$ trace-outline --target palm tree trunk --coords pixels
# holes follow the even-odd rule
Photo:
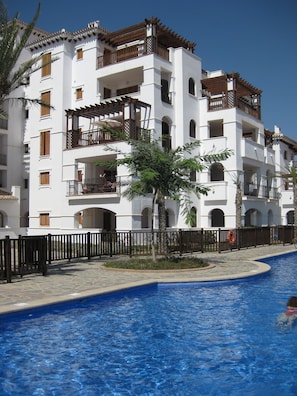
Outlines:
[[[154,212],[156,197],[156,193],[154,193],[152,201],[151,226],[151,243],[152,257],[154,264],[156,261],[155,242],[154,229]]]
[[[159,221],[160,241],[160,249],[162,253],[162,254],[167,255],[166,231],[166,213],[165,202],[165,198],[163,194],[159,192],[158,197],[158,209]]]
[[[237,229],[241,227],[241,221],[242,203],[242,194],[240,188],[239,189],[237,188],[235,201],[236,209],[236,227]]]

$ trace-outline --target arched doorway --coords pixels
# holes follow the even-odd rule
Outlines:
[[[191,227],[192,227],[196,228],[197,226],[197,209],[194,207],[192,207],[190,211],[191,213]]]
[[[254,227],[261,226],[262,224],[262,218],[261,211],[260,213],[257,209],[251,208],[253,209],[249,209],[245,214],[245,224],[243,224],[247,227]]]
[[[147,207],[148,208],[144,208],[142,212],[141,223],[141,228],[151,228],[152,212],[151,208]]]
[[[211,211],[211,227],[223,227],[225,226],[225,222],[224,213],[221,209],[215,209]]]
[[[93,228],[98,230],[109,231],[116,231],[116,214],[113,212],[105,209],[99,208],[88,208],[83,210],[76,213],[75,216],[75,224],[77,228]]]
[[[4,220],[5,216],[3,212],[0,211],[0,228],[3,228],[4,226]]]
[[[166,227],[173,227],[174,225],[174,219],[175,221],[174,212],[170,209],[166,209]]]
[[[211,165],[210,170],[210,180],[213,181],[223,181],[224,179],[224,168],[222,164],[220,163],[215,163]]]
[[[287,225],[293,225],[294,223],[294,210],[292,210],[288,212],[287,213],[286,215]]]

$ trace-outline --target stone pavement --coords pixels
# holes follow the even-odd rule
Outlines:
[[[108,292],[115,290],[157,282],[175,282],[208,281],[241,278],[259,274],[269,271],[270,267],[265,264],[257,262],[256,259],[291,252],[296,249],[291,245],[284,246],[277,245],[229,251],[221,253],[199,253],[195,256],[202,258],[211,265],[206,269],[171,271],[139,271],[108,269],[104,268],[103,264],[106,258],[88,261],[84,260],[78,261],[52,263],[49,267],[47,277],[37,274],[27,275],[22,278],[13,279],[12,283],[0,283],[0,314],[12,311],[34,307],[55,302],[59,302]]]

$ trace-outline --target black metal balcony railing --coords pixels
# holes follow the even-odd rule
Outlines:
[[[266,185],[258,185],[251,183],[245,183],[244,186],[244,195],[253,197],[271,199],[276,199],[274,200],[280,199],[280,194],[277,188],[273,187],[269,187]]]
[[[119,194],[120,190],[120,183],[119,178],[111,180],[101,178],[97,179],[87,179],[82,182],[76,180],[72,180],[67,182],[67,196],[77,196],[95,194],[108,194],[112,193]]]

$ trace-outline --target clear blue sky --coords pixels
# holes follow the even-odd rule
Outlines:
[[[153,16],[158,17],[164,25],[185,38],[196,43],[195,54],[201,58],[203,68],[209,70],[221,69],[227,72],[239,72],[242,77],[256,87],[262,90],[262,117],[265,127],[272,130],[277,124],[285,135],[297,140],[297,0],[289,0],[161,0],[157,1],[129,0],[111,0],[107,1],[93,0],[40,0],[41,12],[37,25],[40,28],[49,32],[54,32],[64,28],[69,31],[74,32],[87,26],[88,22],[99,20],[101,25],[110,32],[142,21]],[[19,11],[21,21],[30,22],[36,10],[39,0],[3,0],[11,18]]]

